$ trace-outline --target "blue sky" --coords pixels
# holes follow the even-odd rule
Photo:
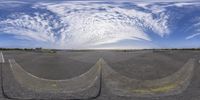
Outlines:
[[[50,0],[41,1],[25,2],[22,0],[18,1],[0,1],[0,47],[13,47],[28,48],[41,47],[48,48],[71,49],[88,49],[92,48],[103,49],[107,48],[110,49],[129,49],[152,48],[196,48],[200,47],[200,2],[195,1],[191,2],[186,1],[178,2],[173,1],[167,2],[158,2],[132,1],[58,1]]]

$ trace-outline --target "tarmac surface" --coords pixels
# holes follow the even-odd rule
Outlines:
[[[200,51],[184,50],[143,50],[121,51],[97,50],[95,51],[58,51],[55,53],[50,53],[27,51],[2,51],[2,55],[0,55],[1,71],[1,83],[0,100],[19,99],[17,100],[28,99],[83,99],[106,100],[200,100],[200,70],[199,66],[200,54],[199,56]],[[98,77],[97,82],[91,89],[91,91],[85,91],[82,93],[77,93],[71,94],[67,96],[62,96],[66,93],[43,93],[39,95],[33,91],[26,90],[23,86],[17,85],[18,83],[10,68],[9,59],[15,59],[16,63],[27,72],[32,75],[42,79],[53,80],[57,81],[62,80],[67,80],[82,75],[92,68],[98,62],[100,58],[104,59],[104,60],[113,70],[117,72],[121,75],[132,79],[143,80],[154,80],[167,77],[180,70],[188,60],[192,58],[195,59],[194,64],[194,68],[193,75],[191,81],[189,85],[185,90],[178,94],[165,96],[146,97],[128,96],[120,96],[112,93],[109,88],[107,88],[103,77]],[[15,96],[15,98],[9,97],[10,96]],[[23,95],[19,93],[25,93]]]

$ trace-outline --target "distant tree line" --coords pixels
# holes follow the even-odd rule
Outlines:
[[[66,49],[64,50],[73,51],[81,51],[79,52],[88,51],[103,50],[118,51],[129,52],[135,50],[200,50],[200,48],[155,48],[151,49],[93,49],[95,50],[91,49]],[[17,50],[32,51],[60,51],[57,49],[44,49],[40,47],[38,48],[0,48],[0,50]]]
[[[44,53],[56,53],[57,50],[55,49],[44,49],[40,47],[41,48],[0,48],[1,51],[3,51],[7,50],[5,51],[10,50],[14,50],[27,51],[41,52]]]
[[[42,50],[44,49],[40,47],[38,48],[0,48],[0,50],[24,50],[31,51],[38,50]]]

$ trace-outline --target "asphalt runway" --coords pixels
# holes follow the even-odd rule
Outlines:
[[[98,79],[101,80],[100,85],[102,86],[94,85],[99,88],[92,89],[99,92],[97,96],[93,98],[88,98],[86,99],[107,100],[200,100],[200,77],[199,72],[200,74],[199,62],[200,58],[199,53],[200,51],[184,50],[145,50],[123,51],[112,51],[104,50],[100,51],[96,50],[97,51],[58,51],[55,53],[33,52],[29,51],[3,51],[3,55],[0,56],[1,57],[0,61],[3,61],[2,56],[7,64],[1,64],[1,69],[4,65],[4,68],[9,66],[8,60],[13,59],[27,72],[37,77],[50,80],[65,80],[73,78],[79,76],[83,74],[89,70],[98,62],[100,58],[103,58],[110,67],[117,72],[122,75],[133,79],[144,80],[154,80],[166,77],[176,72],[181,69],[184,65],[190,58],[194,58],[195,60],[193,76],[189,85],[183,92],[179,94],[166,96],[156,97],[147,97],[121,96],[111,93],[109,89],[105,86],[105,82],[102,78]],[[2,100],[6,99],[5,95],[1,90],[0,95]],[[14,79],[10,79],[5,82],[10,82],[14,84]],[[5,75],[4,76],[8,75],[13,73],[0,73]],[[1,81],[5,81],[4,80],[1,76]],[[16,92],[13,90],[12,95]],[[42,99],[46,98],[43,95]],[[73,94],[74,97],[77,94]],[[38,96],[37,99],[41,99]],[[88,94],[87,92],[83,95]],[[58,96],[65,95],[62,94]],[[20,97],[25,97],[24,95]],[[0,84],[2,87],[3,88],[2,84]]]

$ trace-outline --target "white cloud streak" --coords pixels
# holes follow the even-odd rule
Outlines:
[[[13,7],[14,9],[14,7],[18,7],[22,5],[22,4],[26,4],[26,2],[16,1],[0,1],[0,9],[9,9]]]
[[[196,18],[195,21],[196,23],[195,24],[188,28],[188,30],[192,30],[194,31],[190,34],[193,34],[188,36],[184,39],[189,40],[198,36],[200,36],[200,17]]]
[[[185,38],[188,40],[193,38],[197,36],[200,36],[200,33],[196,33],[192,35],[191,35]]]

